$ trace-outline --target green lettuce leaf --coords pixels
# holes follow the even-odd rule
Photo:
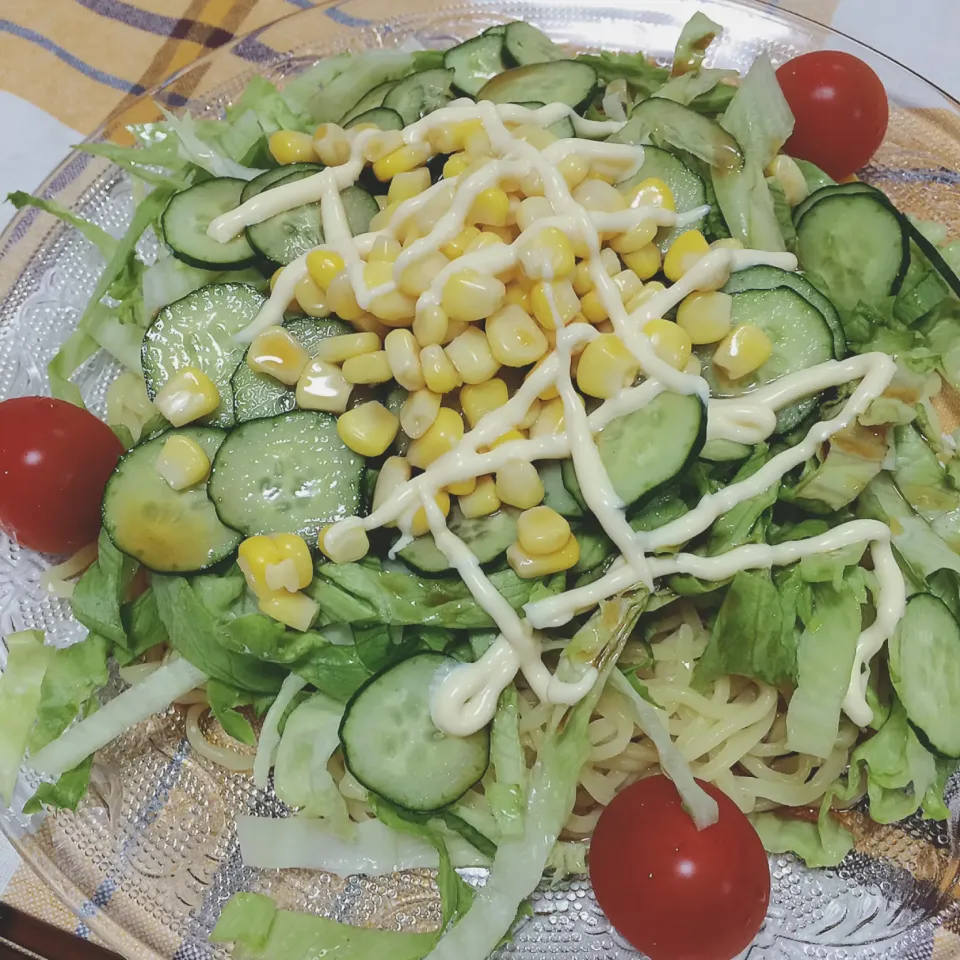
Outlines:
[[[698,10],[683,27],[675,48],[672,72],[673,77],[677,77],[700,69],[706,52],[711,43],[722,33],[723,27]]]
[[[93,760],[93,754],[74,768],[64,773],[53,783],[41,783],[35,793],[24,805],[23,812],[27,815],[41,812],[44,808],[76,810],[80,801],[86,794],[89,784]]]
[[[256,736],[252,726],[247,718],[237,711],[237,707],[252,704],[252,698],[247,694],[217,680],[213,679],[207,682],[206,692],[212,713],[227,734],[242,743],[252,746],[256,743]]]
[[[127,639],[126,647],[113,650],[114,657],[121,666],[131,663],[155,646],[168,643],[169,637],[160,617],[155,592],[149,587],[145,592],[122,608],[122,617]]]
[[[668,69],[660,67],[649,61],[643,54],[615,53],[604,52],[597,55],[587,54],[579,54],[577,59],[594,67],[601,82],[605,84],[620,78],[626,79],[632,92],[643,98],[649,97],[669,79],[670,73]]]
[[[316,915],[276,909],[272,900],[262,895],[250,893],[236,893],[225,905],[210,938],[213,943],[235,942],[232,956],[238,960],[292,960],[296,958],[324,958],[330,960],[418,960],[428,953],[437,935],[430,933],[409,933],[353,927]]]
[[[118,241],[104,229],[77,215],[54,200],[50,200],[21,191],[16,191],[7,195],[7,201],[19,211],[26,206],[31,206],[50,214],[79,231],[88,241],[92,243],[107,261],[117,252]]]
[[[491,761],[495,778],[485,787],[485,793],[502,836],[518,836],[522,834],[526,797],[527,769],[519,731],[519,701],[516,688],[511,684],[502,692],[491,729]]]
[[[825,868],[837,866],[854,847],[854,836],[830,813],[830,799],[829,794],[821,806],[817,822],[813,823],[800,819],[779,816],[775,813],[769,812],[750,815],[750,819],[766,850],[771,853],[796,853],[810,868]]]
[[[816,165],[809,161],[797,158],[792,158],[797,165],[805,180],[809,194],[824,186],[831,185],[835,183],[833,179]]]
[[[802,583],[794,571],[775,584],[768,571],[742,571],[736,574],[727,591],[713,626],[708,644],[694,671],[694,685],[701,689],[706,688],[719,676],[731,674],[754,678],[773,685],[797,681],[797,605]]]
[[[121,609],[138,565],[136,561],[117,550],[104,530],[100,532],[97,560],[86,570],[77,583],[71,599],[72,611],[77,620],[94,633],[99,634],[120,647],[126,647],[128,642]]]
[[[44,634],[36,629],[11,634],[6,637],[7,659],[0,680],[0,729],[4,730],[0,742],[0,798],[9,808],[21,764],[42,697],[43,680],[54,650],[44,645]]]

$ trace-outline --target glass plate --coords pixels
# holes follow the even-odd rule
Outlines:
[[[313,911],[353,923],[400,929],[429,929],[440,920],[431,874],[415,871],[380,880],[335,877],[309,871],[254,871],[241,866],[233,825],[238,812],[283,815],[283,806],[269,793],[255,790],[247,775],[229,773],[189,751],[181,712],[172,710],[133,729],[98,756],[93,786],[77,812],[30,818],[6,814],[1,826],[24,858],[80,917],[80,932],[93,931],[126,957],[192,960],[227,956],[206,942],[224,899],[240,889],[268,892],[284,907]],[[890,134],[865,176],[911,213],[939,220],[960,236],[960,104],[910,71],[824,26],[755,4],[730,0],[601,3],[459,2],[437,8],[428,0],[406,0],[399,15],[379,0],[351,0],[295,13],[209,55],[146,97],[129,102],[94,139],[102,138],[126,124],[159,116],[150,99],[204,116],[218,116],[255,73],[280,82],[327,54],[415,41],[430,47],[448,46],[498,21],[521,18],[535,22],[559,41],[580,49],[637,50],[668,59],[682,24],[698,8],[727,28],[709,60],[744,70],[762,49],[778,63],[807,50],[825,47],[850,50],[873,65],[886,84],[893,106]],[[956,824],[960,811],[960,781],[949,786],[952,823],[907,822],[884,827],[853,811],[857,850],[836,870],[809,871],[790,856],[771,858],[773,899],[764,929],[746,955],[751,960],[810,957],[826,960],[958,960],[960,956]],[[80,315],[103,263],[82,237],[32,210],[17,215],[0,240],[0,398],[46,392],[45,366]],[[608,925],[584,881],[539,890],[532,918],[524,922],[502,955],[527,960],[589,955],[602,960],[637,956]],[[79,639],[84,630],[70,618],[68,604],[44,594],[38,581],[46,561],[0,537],[0,630],[42,628],[57,645]],[[130,217],[131,184],[113,165],[75,152],[48,179],[41,190],[117,234]],[[91,409],[102,414],[104,391],[116,369],[101,357],[92,359],[77,378]],[[22,777],[14,799],[21,806],[35,786]],[[155,249],[146,242],[141,253],[150,258]]]

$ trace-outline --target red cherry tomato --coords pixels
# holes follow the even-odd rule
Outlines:
[[[852,55],[837,51],[818,51],[801,55],[782,65],[777,71],[777,79],[795,117],[795,130],[783,149],[786,153],[815,163],[835,179],[842,180],[866,165],[882,143],[888,125],[889,107],[883,84],[870,66]]]
[[[100,512],[104,487],[123,450],[122,444],[107,426],[90,413],[67,402],[43,397],[14,398],[0,403],[0,528],[23,545],[40,552],[61,553],[75,550],[96,540],[101,525]]]
[[[700,784],[719,803],[719,822],[699,832],[683,808],[675,786],[664,776],[655,776],[637,782],[619,794],[603,812],[593,834],[590,851],[590,875],[596,897],[612,924],[635,947],[654,960],[731,960],[751,943],[763,922],[770,896],[770,876],[765,852],[752,825],[729,798],[711,784]]]

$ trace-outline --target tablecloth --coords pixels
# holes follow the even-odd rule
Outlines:
[[[0,149],[0,198],[13,189],[33,190],[62,159],[71,147],[128,105],[134,98],[212,49],[291,12],[315,5],[309,0],[34,0],[0,0],[0,129],[5,132]],[[770,5],[801,13],[838,29],[898,59],[960,98],[960,75],[954,49],[960,30],[960,2],[949,0],[770,0]],[[73,916],[18,859],[11,847],[0,836],[0,897],[59,926],[90,936],[82,917]],[[0,204],[0,228],[14,215],[11,205]]]

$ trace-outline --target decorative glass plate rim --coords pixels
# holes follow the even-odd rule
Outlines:
[[[819,45],[832,40],[841,40],[852,49],[862,49],[915,79],[944,99],[944,104],[960,117],[960,101],[914,70],[871,46],[805,15],[772,7],[757,0],[711,0],[718,5],[744,8],[769,22],[801,27],[810,41]],[[33,213],[21,210],[0,235],[0,258],[6,255],[30,235],[29,251],[23,263],[10,278],[0,272],[0,311],[7,312],[11,298],[16,296],[23,272],[39,256],[47,256],[52,246],[69,228],[56,223],[36,236],[30,236]],[[72,163],[97,159],[74,149],[51,173],[35,191],[43,196],[56,198],[73,185],[82,188],[68,204],[72,209],[85,204],[95,185],[118,169],[112,164],[103,162],[89,163],[89,169],[66,176]],[[348,6],[350,0],[325,0],[312,8],[295,11],[236,38],[229,43],[206,54],[131,102],[123,113],[153,99],[192,72],[224,57],[235,47],[297,17],[316,16],[318,12]],[[9,819],[1,817],[0,828],[48,887],[71,909],[75,909],[82,891],[59,871],[49,869],[50,864],[24,850]],[[647,13],[670,6],[662,1],[639,2],[629,10],[600,2],[575,3],[567,0],[551,8],[549,16],[558,19],[588,12],[595,15],[605,11],[640,19]],[[101,910],[89,926],[119,949],[123,949],[121,942],[131,936],[112,916]],[[482,14],[485,7],[501,12],[508,4],[484,1],[469,5],[471,15]],[[444,3],[430,12],[438,17],[460,9],[466,4]],[[109,120],[83,142],[87,143],[101,141],[109,127]],[[263,64],[262,69],[296,55],[296,48],[278,52],[278,60]],[[138,936],[136,942],[140,950],[153,950]],[[365,27],[376,28],[383,21],[364,22]],[[258,65],[248,65],[248,72],[258,72]],[[312,35],[313,46],[317,44],[318,36]],[[125,114],[121,113],[111,122],[115,123]],[[188,99],[184,107],[190,108],[192,100]],[[212,94],[208,93],[202,99],[209,100]]]

